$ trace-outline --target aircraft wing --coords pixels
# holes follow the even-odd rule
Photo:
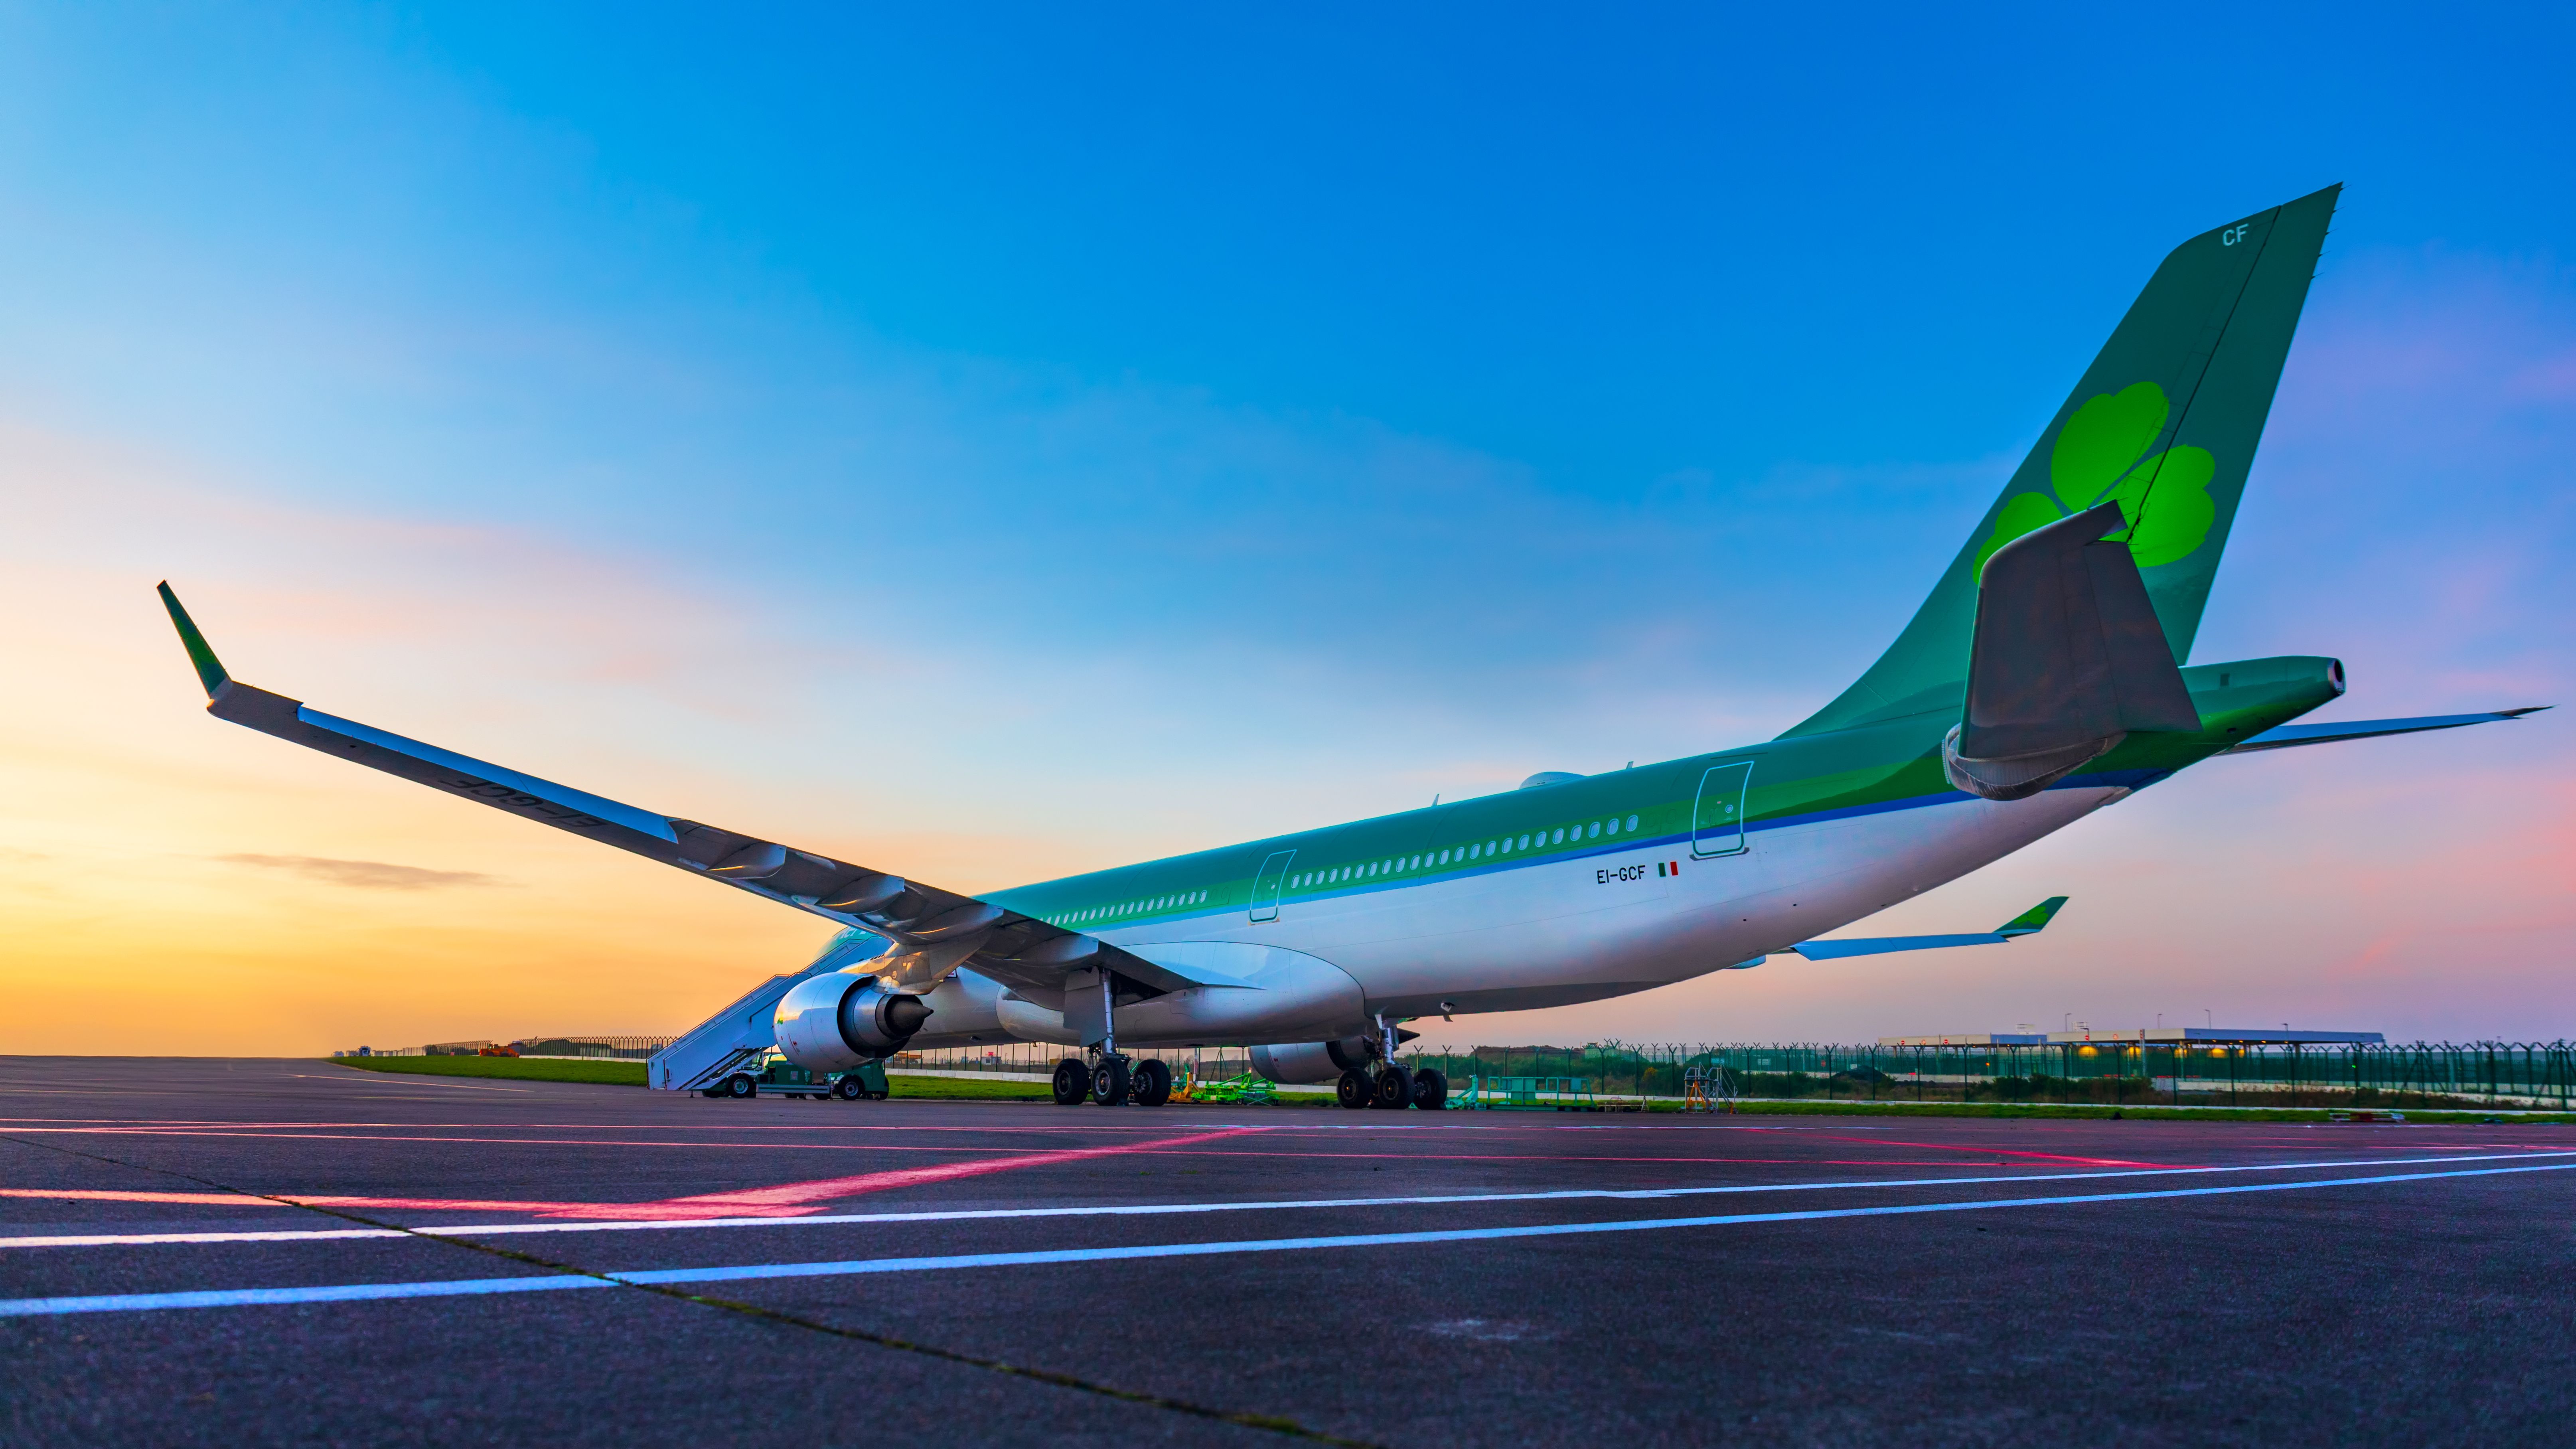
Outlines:
[[[2480,713],[2329,723],[2284,725],[2252,736],[2221,753],[2233,754],[2453,728],[2519,718],[2552,707],[2539,706]]]
[[[1818,940],[1797,943],[1789,949],[1812,961],[1938,948],[2001,943],[2042,930],[2069,898],[2061,896],[2049,898],[1991,932],[1920,936]]]
[[[628,805],[339,717],[230,678],[166,582],[158,590],[208,693],[210,714],[240,725],[679,868],[826,919],[882,935],[892,944],[874,968],[892,989],[924,992],[967,963],[1006,985],[1060,992],[1072,970],[1102,966],[1157,994],[1197,983],[1192,979],[1097,940],[960,893],[753,836]]]

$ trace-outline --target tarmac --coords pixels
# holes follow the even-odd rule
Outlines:
[[[727,1102],[614,1087],[373,1074],[308,1060],[0,1059],[0,1442],[711,1444],[1761,1444],[2052,1445],[2105,1434],[2171,1444],[2565,1443],[2576,1436],[2576,1127],[1378,1111],[1307,1107],[1060,1108],[1044,1102]]]

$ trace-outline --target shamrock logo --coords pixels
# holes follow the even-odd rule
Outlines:
[[[2168,420],[2171,407],[2160,385],[2143,380],[2118,391],[2095,396],[2078,407],[2060,431],[2049,460],[2052,497],[2035,492],[2008,498],[1975,562],[1979,573],[1995,550],[2026,533],[2115,498],[2130,526],[2106,537],[2128,543],[2135,562],[2142,568],[2175,562],[2198,548],[2215,522],[2215,505],[2206,492],[2214,473],[2214,459],[2207,450],[2185,445],[2146,455]]]

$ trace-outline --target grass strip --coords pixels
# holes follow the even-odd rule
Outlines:
[[[550,1059],[440,1055],[436,1056],[384,1056],[328,1058],[333,1065],[377,1072],[438,1076],[538,1080],[643,1087],[646,1082],[646,1065],[643,1061]]]
[[[1872,1102],[1813,1102],[1759,1100],[1738,1102],[1735,1115],[1912,1116],[1986,1118],[2185,1120],[2209,1122],[2327,1122],[2333,1112],[2367,1111],[2383,1121],[2392,1110],[2403,1115],[2406,1123],[2477,1123],[2497,1116],[2516,1123],[2576,1123],[2576,1113],[2531,1112],[2520,1109],[2481,1110],[2371,1107],[2355,1108],[2220,1108],[2134,1104],[1979,1103],[1882,1101]],[[1650,1112],[1678,1112],[1679,1105],[1658,1101],[1649,1105]]]
[[[338,1057],[329,1059],[333,1065],[377,1072],[439,1076],[551,1081],[639,1087],[646,1085],[646,1063],[641,1061],[461,1056],[412,1056]],[[890,1073],[888,1083],[892,1098],[1048,1100],[1051,1092],[1047,1084],[1007,1080],[909,1076]]]
[[[2327,1122],[2331,1110],[2365,1110],[2384,1117],[2390,1108],[2278,1108],[2232,1109],[2146,1105],[1918,1102],[1895,1100],[1864,1102],[1755,1100],[1739,1102],[1736,1115],[1918,1116],[1983,1118],[2188,1120],[2214,1122]],[[336,1065],[380,1072],[574,1082],[642,1087],[645,1083],[645,1063],[632,1061],[543,1059],[469,1056],[329,1058]],[[890,1094],[897,1099],[1051,1100],[1047,1084],[1009,1079],[917,1076],[889,1073]],[[2576,1124],[2576,1113],[2399,1108],[2408,1123],[2475,1123],[2497,1115],[2514,1122]],[[1290,1109],[1332,1106],[1332,1098],[1302,1095],[1277,1099],[1271,1106]],[[1648,1111],[1678,1111],[1678,1103],[1653,1101]],[[1241,1111],[1253,1104],[1222,1104]]]

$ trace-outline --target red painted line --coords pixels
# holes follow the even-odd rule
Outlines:
[[[1805,1134],[1829,1140],[1860,1142],[1891,1146],[1903,1146],[1994,1157],[2020,1157],[2052,1162],[2099,1166],[2174,1168],[2206,1165],[2202,1164],[2177,1164],[1958,1145],[1899,1141],[1891,1139],[1852,1137],[1827,1133]]]
[[[299,1194],[160,1193],[108,1190],[0,1189],[0,1197],[239,1206],[297,1206],[452,1211],[457,1210],[525,1212],[544,1217],[601,1220],[677,1220],[719,1216],[799,1216],[815,1212],[832,1201],[874,1192],[1015,1170],[1142,1152],[1157,1152],[1263,1130],[1246,1127],[1143,1142],[1020,1154],[1016,1156],[887,1171],[633,1204]],[[961,1150],[936,1148],[880,1149],[875,1150]]]
[[[700,1195],[624,1207],[541,1214],[616,1219],[722,1216],[800,1215],[818,1210],[826,1202],[867,1193],[1015,1170],[1143,1152],[1159,1152],[1261,1130],[1256,1128],[1228,1128],[1184,1137],[1080,1149],[1061,1149],[1011,1157],[895,1170],[735,1192]]]
[[[132,1191],[73,1189],[0,1189],[0,1198],[10,1198],[138,1202],[259,1207],[281,1206],[271,1199],[241,1194]]]
[[[310,1206],[391,1207],[528,1212],[548,1208],[580,1208],[586,1205],[574,1203],[540,1203],[518,1200],[419,1199],[318,1195],[278,1194],[270,1195],[75,1189],[0,1189],[0,1197],[89,1201],[137,1202],[250,1207]]]
[[[1651,1163],[1816,1166],[1820,1165],[1950,1167],[1981,1165],[2000,1167],[2045,1165],[2000,1162],[1964,1163],[1955,1158],[1926,1161],[1881,1158],[1867,1159],[1766,1158],[1683,1156],[1574,1155],[1545,1154],[1282,1151],[1238,1151],[1219,1149],[1170,1154],[1197,1157],[1209,1156],[1306,1159],[1381,1159],[1411,1161],[1501,1161],[1561,1164],[1646,1162]],[[1155,1148],[1138,1149],[1153,1154]]]

